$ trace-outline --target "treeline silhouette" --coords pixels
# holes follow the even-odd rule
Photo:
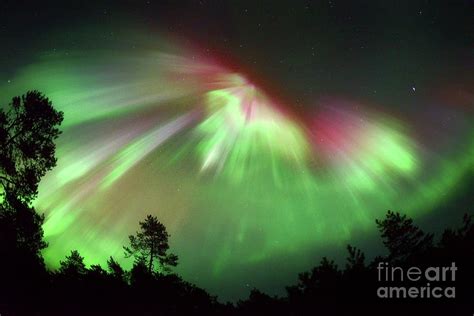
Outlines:
[[[49,100],[37,91],[30,91],[20,97],[15,97],[6,109],[0,109],[0,315],[264,315],[471,315],[474,311],[474,224],[471,216],[465,215],[459,228],[445,230],[436,243],[433,234],[425,233],[408,216],[388,211],[384,218],[375,222],[387,251],[386,255],[376,257],[367,263],[364,253],[356,247],[347,246],[348,256],[344,267],[339,267],[334,261],[324,257],[316,267],[299,275],[297,284],[286,287],[286,295],[282,297],[270,296],[256,289],[251,290],[248,298],[234,303],[220,303],[217,298],[173,273],[171,269],[178,264],[178,257],[169,251],[167,228],[155,217],[150,215],[140,222],[136,234],[129,236],[129,244],[124,246],[124,256],[135,258],[131,270],[126,270],[111,256],[105,268],[99,265],[86,266],[80,253],[74,250],[61,261],[59,269],[51,270],[46,267],[41,252],[47,245],[43,238],[42,224],[44,219],[32,206],[41,177],[56,165],[55,140],[60,134],[59,127],[63,119],[63,113],[56,111]],[[455,287],[455,297],[423,298],[381,297],[380,287],[416,288]],[[395,279],[387,281],[384,277],[391,276],[390,266],[405,270],[415,267],[424,271],[430,268],[446,268],[446,274],[451,277],[453,262],[457,268],[455,279],[427,282],[424,278],[414,281],[397,273]]]

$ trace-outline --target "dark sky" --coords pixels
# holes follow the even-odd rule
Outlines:
[[[144,41],[130,37],[131,29],[138,29],[141,33],[158,34],[179,41],[180,47],[188,45],[202,54],[223,62],[227,66],[249,77],[268,93],[292,107],[291,111],[304,116],[315,104],[315,100],[326,95],[365,101],[369,104],[383,104],[383,112],[411,109],[419,105],[415,127],[437,132],[430,122],[442,122],[444,113],[426,101],[431,95],[421,101],[413,94],[429,94],[448,83],[466,83],[472,100],[472,90],[474,63],[474,2],[466,0],[440,1],[417,0],[397,1],[340,1],[152,1],[29,1],[0,0],[0,88],[17,76],[21,69],[36,62],[38,53],[87,49],[89,41],[109,49],[132,49]],[[473,204],[472,173],[466,175],[465,185],[442,204],[430,208],[420,220],[431,231],[439,231],[448,223],[457,223],[465,210],[457,205],[469,206]],[[420,155],[438,159],[437,145],[441,138],[425,137]],[[289,269],[284,281],[259,274],[253,277],[270,288],[275,284],[287,283],[296,278],[296,272]],[[380,248],[380,240],[368,235],[360,238],[357,243],[370,254]],[[261,262],[261,271],[280,273],[281,263],[278,258]],[[462,135],[445,131],[433,135],[445,134],[444,140],[451,145],[446,151],[458,152],[453,135]],[[228,297],[240,297],[249,290],[243,284],[242,288],[228,290]],[[426,109],[435,111],[436,120],[429,121]],[[468,130],[469,126],[452,123],[453,129]],[[331,257],[336,250],[329,245],[324,254]],[[414,121],[407,111],[405,118],[407,127]],[[316,261],[320,253],[309,249]],[[423,184],[424,178],[419,178],[417,183]],[[440,166],[448,165],[445,158]],[[229,275],[229,279],[239,276]]]
[[[73,37],[61,44],[45,35],[73,27],[88,26],[95,35],[102,34],[104,41],[119,36],[120,32],[132,24],[154,31],[165,32],[197,46],[206,54],[212,54],[241,69],[261,83],[304,106],[315,96],[334,93],[347,94],[371,98],[402,99],[409,94],[411,86],[422,87],[441,77],[462,75],[467,65],[472,66],[473,40],[473,1],[466,1],[253,1],[29,1],[3,0],[0,5],[0,36],[2,47],[0,62],[4,73],[14,70],[16,65],[27,62],[38,50],[54,49],[60,45],[72,49],[80,43]],[[123,39],[126,45],[133,45],[133,39]],[[262,78],[274,78],[270,83]]]

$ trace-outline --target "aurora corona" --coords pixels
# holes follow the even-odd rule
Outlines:
[[[119,52],[86,50],[59,56],[42,56],[37,62],[22,69],[8,86],[0,87],[10,96],[21,93],[25,86],[43,91],[66,116],[57,149],[58,165],[42,182],[35,207],[46,215],[44,230],[49,246],[44,253],[47,263],[54,266],[72,249],[76,249],[93,263],[104,264],[110,255],[127,265],[131,263],[124,258],[122,246],[146,213],[155,214],[168,228],[171,234],[171,246],[180,257],[179,273],[186,279],[214,291],[222,279],[240,287],[248,269],[258,270],[262,278],[270,278],[279,265],[267,270],[264,266],[277,258],[285,258],[286,269],[295,273],[306,268],[314,254],[307,250],[330,245],[344,245],[355,237],[354,228],[368,232],[373,230],[373,221],[388,209],[400,209],[416,218],[449,196],[462,176],[472,171],[474,155],[472,113],[449,98],[435,106],[427,103],[431,110],[445,111],[455,117],[447,129],[448,136],[459,140],[450,144],[432,143],[440,131],[436,128],[421,130],[423,107],[411,113],[390,113],[381,105],[370,105],[360,101],[334,96],[314,100],[314,107],[303,115],[292,114],[293,104],[284,104],[247,79],[244,73],[236,73],[215,62],[178,49],[169,50],[142,50]],[[474,96],[467,95],[472,105]]]

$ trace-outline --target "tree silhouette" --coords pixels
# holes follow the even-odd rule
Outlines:
[[[253,288],[250,293],[248,299],[244,301],[241,300],[237,302],[237,307],[240,313],[246,315],[288,315],[288,310],[286,310],[285,302],[280,298],[270,296],[266,294],[255,288]]]
[[[56,164],[54,140],[61,134],[58,128],[63,119],[63,113],[55,110],[49,100],[38,91],[30,91],[20,97],[14,97],[9,105],[5,107],[0,107],[0,259],[0,284],[0,300],[12,305],[23,306],[25,297],[31,297],[30,303],[34,305],[37,297],[29,293],[36,293],[42,289],[48,277],[41,252],[47,245],[43,239],[42,225],[44,217],[36,212],[31,203],[36,196],[39,182],[42,176]]]
[[[169,236],[163,224],[149,214],[140,225],[140,231],[130,238],[131,247],[125,247],[127,255],[136,259],[131,270],[125,271],[111,256],[107,262],[108,272],[98,264],[86,268],[83,257],[75,249],[61,261],[59,271],[45,274],[42,280],[36,280],[37,286],[28,287],[31,276],[36,277],[30,270],[34,265],[24,264],[1,271],[6,275],[17,267],[23,280],[14,293],[8,288],[0,293],[0,310],[7,315],[82,315],[86,314],[117,315],[150,315],[158,312],[162,315],[305,315],[309,313],[347,315],[408,315],[415,314],[446,315],[455,308],[463,314],[472,311],[472,288],[474,257],[474,224],[471,216],[465,215],[460,229],[446,229],[439,243],[433,246],[432,235],[423,233],[409,218],[389,211],[384,219],[377,221],[384,242],[391,252],[388,258],[377,256],[369,264],[365,263],[366,257],[360,249],[349,245],[346,266],[342,271],[334,261],[323,257],[320,263],[309,271],[300,274],[296,285],[287,287],[287,297],[270,296],[256,289],[251,290],[249,297],[234,304],[222,304],[207,292],[171,273],[158,273],[153,270],[156,261],[163,270],[172,259],[176,265],[177,257],[167,253]],[[454,261],[460,273],[456,277],[456,298],[446,301],[428,298],[410,301],[381,299],[375,295],[378,287],[386,283],[377,280],[379,262],[385,262],[391,258],[397,258],[396,266],[414,265],[418,267],[451,265]],[[50,297],[55,297],[57,304],[43,304]],[[15,304],[8,304],[12,294],[15,298]],[[404,286],[411,286],[416,283],[400,282]],[[396,257],[392,254],[402,254]]]
[[[66,256],[66,259],[64,261],[60,261],[60,265],[59,272],[62,274],[72,277],[78,278],[86,274],[87,270],[85,265],[84,263],[84,259],[79,253],[77,250],[73,250],[69,256]]]
[[[306,272],[299,274],[298,280],[298,284],[286,287],[290,304],[292,304],[297,315],[304,314],[304,310],[328,309],[335,308],[336,304],[335,299],[339,290],[343,274],[333,260],[323,257],[319,265],[313,268],[310,272]]]
[[[461,253],[467,253],[471,255],[474,253],[474,222],[472,221],[472,217],[467,214],[464,214],[462,223],[462,227],[456,230],[450,229],[446,229],[443,234],[439,243],[441,247],[448,249],[454,249],[462,247],[467,248],[462,251],[458,251]]]
[[[126,258],[134,256],[136,261],[140,263],[147,263],[147,271],[151,274],[154,270],[154,264],[156,260],[158,263],[160,272],[164,271],[168,271],[169,267],[178,265],[178,257],[172,253],[168,254],[169,247],[168,240],[169,236],[164,225],[158,221],[156,217],[148,214],[146,218],[143,222],[139,222],[139,224],[141,229],[134,235],[129,235],[130,247],[125,246],[124,249]]]
[[[425,234],[420,228],[413,224],[413,220],[405,215],[402,215],[397,212],[393,212],[389,210],[386,215],[385,219],[375,221],[379,230],[384,244],[390,253],[388,260],[395,262],[408,260],[411,257],[421,255],[433,247],[433,234]]]
[[[125,277],[125,272],[118,262],[112,257],[111,256],[107,262],[107,266],[110,273],[114,278],[118,280],[123,281]]]
[[[349,254],[346,260],[347,260],[346,265],[346,271],[355,271],[359,272],[365,268],[365,254],[359,249],[348,244],[347,249]]]
[[[63,113],[55,110],[50,100],[37,91],[28,91],[25,95],[13,98],[9,108],[5,111],[0,109],[0,185],[3,190],[0,199],[11,196],[25,203],[31,202],[37,195],[38,183],[45,173],[56,165],[55,150],[55,141],[61,132],[58,128],[63,120]],[[3,201],[8,202],[8,198]]]
[[[41,250],[45,248],[47,244],[43,241],[43,234],[42,225],[44,217],[36,213],[35,209],[31,205],[31,201],[36,197],[38,184],[42,176],[56,164],[55,151],[55,146],[54,142],[60,133],[58,127],[63,119],[63,113],[55,110],[50,100],[37,91],[30,91],[20,97],[14,97],[6,109],[0,109],[0,248],[4,250],[9,249],[10,255],[12,251],[27,252],[39,259]]]
[[[0,204],[0,248],[5,249],[15,249],[28,252],[34,255],[40,256],[40,251],[48,245],[43,239],[43,231],[41,226],[43,222],[44,216],[36,213],[35,209],[27,205],[23,202],[13,196],[9,196],[8,201]]]

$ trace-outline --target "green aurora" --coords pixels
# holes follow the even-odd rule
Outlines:
[[[12,81],[1,88],[3,97],[24,93],[25,87],[42,91],[66,116],[57,148],[58,166],[43,179],[35,207],[46,215],[44,230],[49,246],[44,253],[47,263],[54,268],[71,249],[77,249],[86,259],[88,264],[99,263],[103,265],[111,255],[128,267],[132,259],[125,259],[122,247],[147,213],[154,214],[165,224],[171,235],[171,248],[181,257],[177,271],[183,278],[215,292],[221,292],[222,287],[234,287],[237,293],[247,288],[250,275],[261,275],[250,285],[272,292],[279,291],[271,285],[283,286],[289,282],[284,278],[269,282],[277,274],[293,275],[311,266],[317,250],[332,246],[342,249],[348,243],[356,243],[359,236],[374,233],[374,219],[383,215],[387,209],[402,210],[415,218],[424,215],[447,199],[459,188],[461,179],[473,171],[474,153],[473,111],[461,106],[466,103],[472,108],[474,96],[467,93],[467,100],[446,99],[436,105],[429,100],[415,113],[394,113],[384,108],[338,97],[320,98],[304,116],[291,114],[291,105],[280,103],[241,75],[213,62],[178,50],[165,52],[158,49],[128,52],[84,51],[69,54],[41,55],[34,64],[23,67]],[[422,116],[427,111],[443,111],[455,118],[441,132],[437,127],[420,129],[432,124]]]

